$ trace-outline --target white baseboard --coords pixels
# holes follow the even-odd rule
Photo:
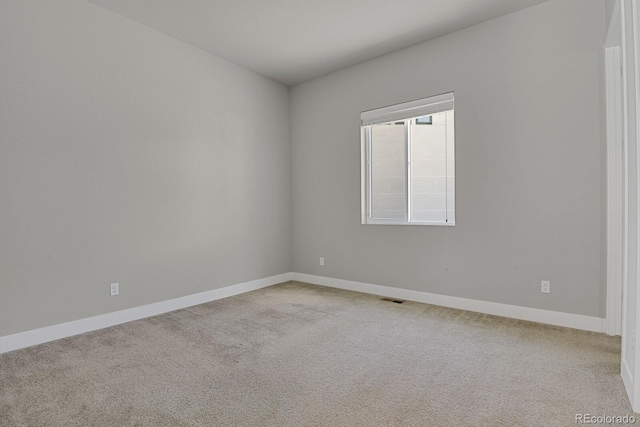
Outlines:
[[[0,354],[19,349],[104,328],[165,313],[176,310],[236,295],[292,280],[330,287],[407,300],[465,310],[548,324],[596,332],[605,332],[605,319],[600,318],[490,302],[449,296],[338,279],[299,273],[285,273],[278,275],[151,304],[19,333],[0,337]]]
[[[289,272],[278,275],[225,287],[182,297],[105,314],[33,330],[0,337],[0,354],[11,351],[55,340],[153,316],[188,307],[248,292],[291,280]]]
[[[290,274],[292,280],[330,287],[424,303],[464,310],[506,317],[571,328],[601,333],[605,332],[605,319],[601,318],[525,307],[443,295],[358,282],[299,273],[294,272]]]
[[[621,364],[621,375],[625,389],[629,398],[632,408],[634,412],[638,412],[640,409],[636,403],[637,403],[635,398],[633,376],[626,360],[623,357]]]

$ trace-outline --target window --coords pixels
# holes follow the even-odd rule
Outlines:
[[[415,120],[416,120],[415,124],[419,125],[422,124],[431,125],[433,124],[433,120],[431,115],[427,116],[425,116],[416,118]]]
[[[455,226],[455,181],[454,94],[452,92],[419,100],[363,112],[361,118],[362,162],[362,224],[436,225]]]

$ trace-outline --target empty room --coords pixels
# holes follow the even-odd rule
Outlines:
[[[544,426],[634,424],[640,417],[639,291],[640,269],[640,152],[638,148],[640,97],[640,7],[635,0],[352,0],[319,2],[211,0],[0,0],[0,426]]]

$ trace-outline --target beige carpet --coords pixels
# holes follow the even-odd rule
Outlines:
[[[111,328],[0,355],[0,426],[182,426],[573,426],[576,413],[619,415],[632,414],[619,374],[620,338],[408,302],[398,304],[362,294],[292,282]]]

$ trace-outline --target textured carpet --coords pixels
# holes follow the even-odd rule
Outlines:
[[[0,426],[183,426],[564,426],[575,425],[575,413],[618,415],[632,414],[619,374],[620,338],[410,302],[399,304],[363,294],[292,282],[126,324],[0,355]]]

